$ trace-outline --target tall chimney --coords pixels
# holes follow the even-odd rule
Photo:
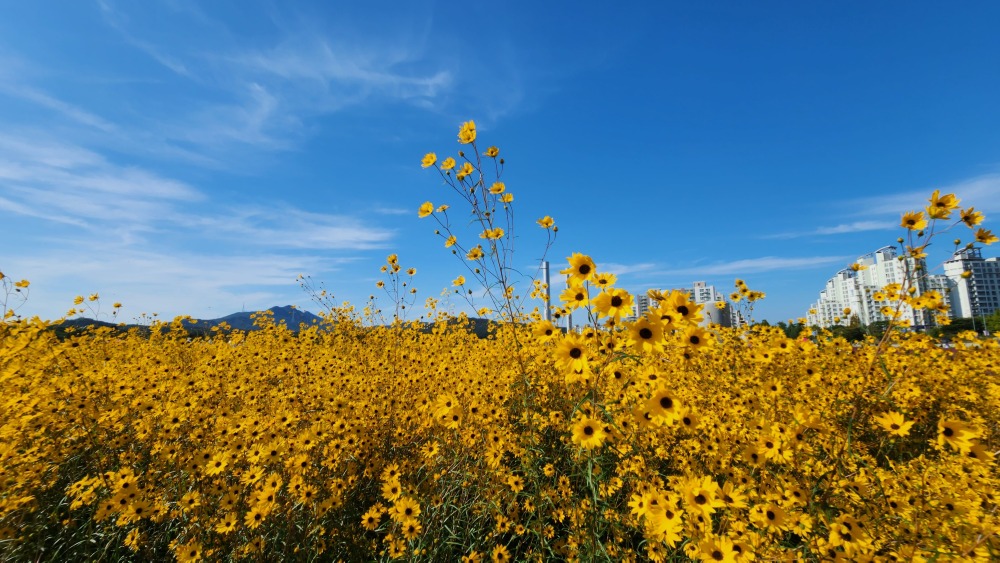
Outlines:
[[[545,285],[545,305],[543,318],[547,321],[551,321],[551,301],[550,278],[549,262],[543,259],[541,269],[542,267],[543,282]]]

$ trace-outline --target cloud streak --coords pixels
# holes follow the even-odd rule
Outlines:
[[[759,238],[766,239],[788,239],[799,238],[809,236],[826,236],[871,231],[890,230],[898,226],[898,223],[887,221],[865,220],[839,224],[834,226],[820,227],[807,231],[792,232],[767,235],[763,235]]]
[[[849,263],[852,257],[847,256],[822,256],[788,257],[767,256],[761,257],[670,268],[644,263],[633,265],[615,265],[604,269],[633,280],[646,280],[655,279],[659,284],[679,280],[684,283],[699,279],[708,279],[721,276],[736,276],[772,272],[805,270]]]
[[[919,210],[928,205],[928,199],[934,189],[939,189],[942,194],[953,193],[962,200],[963,205],[974,204],[977,210],[989,213],[1000,212],[1000,173],[989,173],[952,183],[947,185],[892,195],[857,199],[849,203],[850,207],[858,209],[860,214],[871,215],[890,215],[899,216],[906,211]]]
[[[278,203],[267,208],[237,207],[216,204],[204,193],[191,185],[133,166],[114,165],[97,153],[79,147],[44,139],[30,140],[0,133],[0,207],[12,213],[85,228],[101,233],[117,232],[127,241],[141,233],[162,232],[197,229],[206,240],[250,241],[262,248],[365,250],[385,247],[395,234],[393,230],[373,226],[356,217],[309,212],[290,205]]]
[[[129,321],[143,313],[158,313],[166,319],[183,314],[205,317],[218,316],[240,310],[244,305],[250,310],[267,308],[276,304],[296,303],[306,305],[309,300],[294,284],[298,274],[319,271],[336,271],[349,261],[306,255],[268,254],[224,254],[164,252],[159,249],[103,248],[99,255],[89,255],[81,248],[67,248],[37,256],[15,256],[5,261],[10,271],[30,272],[32,296],[19,313],[56,319],[72,306],[73,296],[97,291],[101,294],[105,313],[110,312],[110,303],[121,301],[124,307],[120,320]]]

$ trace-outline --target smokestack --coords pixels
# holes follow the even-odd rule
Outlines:
[[[543,282],[545,285],[545,305],[543,318],[547,321],[551,321],[551,302],[550,279],[549,261],[542,260],[542,267]]]

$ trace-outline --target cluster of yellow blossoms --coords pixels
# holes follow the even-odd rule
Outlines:
[[[922,334],[898,335],[881,352],[873,340],[859,347],[821,332],[792,341],[776,329],[698,329],[699,309],[677,292],[664,294],[650,314],[612,327],[565,333],[545,321],[496,329],[492,337],[480,340],[442,318],[429,333],[416,325],[394,329],[365,326],[342,315],[334,330],[307,329],[295,334],[281,327],[196,341],[174,333],[116,334],[105,329],[59,340],[39,322],[4,324],[0,352],[0,551],[17,560],[57,546],[71,560],[111,555],[149,559],[246,558],[327,554],[335,558],[442,560],[492,558],[661,560],[676,557],[737,561],[784,559],[991,559],[1000,552],[995,492],[1000,486],[995,459],[1000,408],[1000,348],[992,341],[963,340],[947,351]],[[510,355],[518,345],[528,359],[526,375]],[[586,281],[586,257],[575,257],[570,266]],[[614,318],[613,305],[600,318]]]
[[[382,287],[396,303],[394,322],[382,325],[346,306],[329,311],[326,324],[293,331],[261,315],[261,330],[247,333],[219,330],[206,338],[189,338],[180,322],[125,332],[105,328],[66,334],[38,320],[0,322],[0,560],[322,560],[502,561],[519,560],[894,561],[988,561],[1000,558],[999,474],[995,457],[1000,441],[1000,344],[966,332],[947,350],[928,335],[888,330],[884,339],[853,344],[824,330],[806,330],[793,340],[778,328],[702,326],[706,312],[683,291],[651,291],[649,311],[634,317],[632,296],[585,254],[570,255],[558,311],[574,318],[577,329],[564,330],[538,313],[520,314],[510,272],[513,224],[510,191],[482,178],[484,166],[503,167],[495,146],[479,155],[474,122],[462,124],[458,142],[473,146],[473,158],[423,157],[473,208],[483,245],[463,246],[447,222],[446,206],[423,205],[417,214],[439,220],[439,233],[472,279],[497,286],[494,304],[503,320],[480,339],[455,318],[430,310],[431,324],[402,322],[415,270],[388,256]],[[882,299],[937,310],[941,296],[912,294],[902,286],[883,289]],[[936,220],[957,205],[957,198],[934,194],[928,213]],[[738,279],[732,300],[750,306],[764,296]],[[555,223],[548,215],[537,223],[552,235]],[[529,296],[539,298],[546,288],[535,281]],[[978,225],[982,218],[971,209],[962,212]]]

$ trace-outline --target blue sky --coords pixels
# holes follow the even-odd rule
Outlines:
[[[9,2],[0,21],[0,270],[32,282],[30,299],[18,312],[54,319],[71,307],[73,295],[100,292],[105,314],[114,300],[124,303],[123,320],[149,313],[210,317],[290,303],[316,310],[294,280],[300,272],[324,283],[337,299],[361,304],[372,292],[387,253],[398,253],[404,267],[415,266],[419,300],[437,296],[462,269],[415,211],[423,201],[456,204],[435,174],[419,166],[425,152],[454,156],[459,123],[474,118],[482,145],[498,145],[508,165],[504,177],[523,225],[519,259],[527,270],[543,245],[541,233],[526,227],[548,213],[561,228],[550,256],[558,266],[573,252],[587,253],[629,289],[684,287],[699,279],[729,290],[736,276],[768,294],[757,315],[774,321],[803,315],[829,277],[860,255],[895,241],[901,212],[922,207],[933,189],[949,190],[987,214],[987,228],[1000,210],[1000,5],[992,2],[753,2],[573,3],[570,10],[560,3],[140,1]],[[947,258],[951,233],[932,248],[932,267]]]

